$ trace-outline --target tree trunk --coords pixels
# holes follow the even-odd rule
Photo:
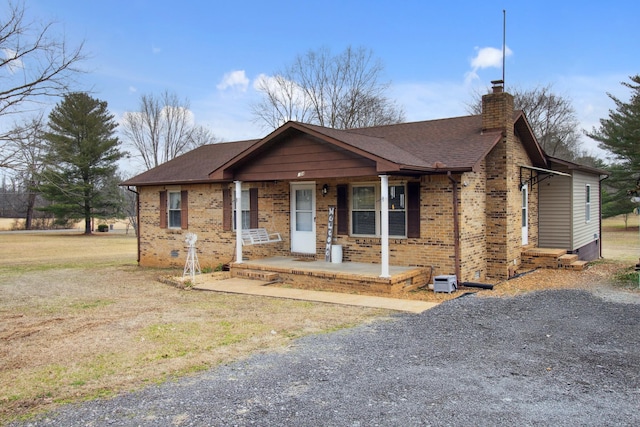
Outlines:
[[[85,217],[85,230],[84,235],[88,235],[92,234],[91,219],[91,209],[89,204],[85,203],[84,211]]]
[[[27,205],[25,221],[25,230],[31,230],[32,228],[33,213],[35,205],[37,193],[30,191],[27,198]]]

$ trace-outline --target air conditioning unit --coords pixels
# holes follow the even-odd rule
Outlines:
[[[434,281],[433,286],[434,292],[445,292],[449,293],[454,292],[457,288],[457,279],[455,275],[440,275],[434,277]]]

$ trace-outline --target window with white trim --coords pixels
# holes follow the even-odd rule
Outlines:
[[[168,191],[168,228],[181,228],[181,191]]]
[[[351,186],[351,234],[358,236],[380,236],[381,210],[380,200],[381,196],[380,185],[364,184],[356,184]],[[406,187],[403,183],[402,185],[389,185],[389,192],[388,202],[389,214],[389,235],[396,237],[406,237],[407,212],[406,211]]]
[[[589,222],[591,219],[591,186],[590,184],[586,184],[585,189],[585,222]]]
[[[242,229],[247,229],[251,228],[250,215],[250,194],[249,190],[242,190],[241,195],[241,203]],[[234,191],[233,210],[233,219],[232,217],[233,225],[233,230],[236,230],[236,212],[235,193]]]

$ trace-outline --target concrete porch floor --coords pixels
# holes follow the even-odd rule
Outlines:
[[[267,281],[280,281],[301,289],[324,290],[349,293],[358,292],[367,292],[391,297],[428,285],[432,279],[430,268],[399,266],[389,266],[390,277],[380,277],[381,269],[380,264],[350,262],[336,263],[327,262],[309,258],[277,256],[230,264],[231,277],[260,279]]]

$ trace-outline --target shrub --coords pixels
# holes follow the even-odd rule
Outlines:
[[[109,228],[110,227],[106,224],[99,224],[98,227],[98,231],[101,232],[108,232]]]

